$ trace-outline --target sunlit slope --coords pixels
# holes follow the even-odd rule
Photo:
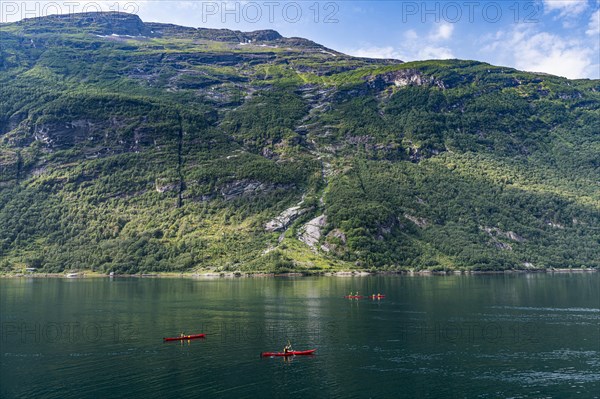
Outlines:
[[[282,38],[276,31],[243,32],[188,28],[143,22],[133,15],[112,13],[40,18],[0,26],[0,268],[16,271],[27,265],[50,271],[78,268],[125,272],[214,269],[264,271],[350,269],[529,269],[555,267],[598,267],[600,263],[600,82],[527,73],[472,61],[430,61],[407,63],[350,57],[302,38]]]

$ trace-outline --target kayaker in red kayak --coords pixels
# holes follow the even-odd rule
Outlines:
[[[292,346],[289,340],[288,339],[288,344],[284,347],[283,352],[286,354],[293,351]]]

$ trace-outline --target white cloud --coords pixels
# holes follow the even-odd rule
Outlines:
[[[402,58],[400,54],[391,46],[384,47],[368,46],[357,49],[351,50],[350,49],[347,53],[357,57],[376,58],[394,59],[398,59]]]
[[[575,16],[580,14],[587,9],[588,5],[588,0],[543,0],[544,8],[546,12],[559,11],[561,17],[571,16]]]
[[[408,29],[404,34],[404,38],[407,40],[416,40],[418,39],[418,35],[415,30],[411,29]]]
[[[453,33],[454,29],[454,25],[447,23],[441,23],[435,27],[429,35],[429,39],[433,41],[441,41],[450,39]]]
[[[397,59],[405,61],[411,61],[431,59],[448,59],[455,58],[453,51],[449,48],[436,43],[440,40],[432,37],[431,34],[425,37],[420,37],[417,32],[411,29],[404,32],[403,37],[403,41],[396,46],[384,46],[382,47],[365,44],[360,48],[344,50],[346,53],[355,56],[371,58],[378,58]],[[439,27],[432,33],[439,32],[446,37],[450,37],[453,28],[449,29]]]
[[[588,29],[585,33],[590,36],[595,36],[597,40],[598,39],[600,35],[600,9],[599,9],[592,14],[589,22]]]
[[[598,78],[598,66],[594,57],[598,50],[598,45],[591,45],[580,40],[564,38],[548,32],[537,32],[530,29],[515,28],[511,31],[498,33],[485,39],[490,41],[481,50],[485,52],[492,53],[494,58],[493,63],[510,65],[518,69],[534,72],[543,72],[573,79],[589,77]]]
[[[348,54],[361,57],[396,59],[404,61],[413,61],[433,59],[449,59],[456,58],[451,48],[441,45],[440,42],[450,39],[454,31],[454,25],[446,23],[437,24],[427,33],[420,35],[413,29],[406,30],[402,35],[402,41],[396,45],[383,47],[366,44],[359,48],[344,50]]]
[[[446,47],[428,46],[424,46],[418,50],[416,60],[435,59],[451,59],[456,57],[453,54],[452,50]]]

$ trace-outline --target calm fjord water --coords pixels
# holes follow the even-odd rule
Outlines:
[[[0,355],[0,398],[200,398],[315,397],[460,398],[464,397],[567,398],[600,398],[600,276],[596,274],[550,274],[453,276],[378,276],[343,278],[273,278],[204,280],[184,279],[0,279],[1,350]],[[315,357],[259,358],[259,352],[280,350],[289,338],[296,349],[318,348]],[[207,333],[207,339],[181,343],[162,343],[162,337],[183,333]],[[387,294],[384,300],[349,300],[342,297],[350,292]]]

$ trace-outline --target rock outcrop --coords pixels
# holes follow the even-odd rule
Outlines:
[[[430,223],[424,218],[420,218],[415,216],[413,216],[407,213],[404,213],[404,218],[405,218],[412,222],[416,225],[421,228],[428,227],[426,226]]]
[[[244,196],[256,195],[262,193],[270,192],[280,188],[288,189],[292,187],[287,185],[280,185],[251,180],[238,180],[227,184],[221,188],[220,192],[223,198],[228,201]]]
[[[282,231],[286,230],[289,225],[301,215],[305,213],[309,210],[298,205],[287,209],[279,215],[270,221],[265,225],[265,230],[271,232]]]
[[[486,232],[490,236],[492,245],[499,249],[507,251],[512,251],[513,249],[511,244],[505,242],[501,242],[499,238],[506,238],[511,240],[515,242],[525,242],[526,240],[522,237],[515,233],[511,231],[505,232],[498,228],[492,227],[481,227],[480,225],[480,229]]]
[[[382,89],[388,86],[393,85],[397,87],[412,86],[436,86],[441,89],[445,89],[444,82],[432,76],[423,75],[420,71],[413,69],[402,69],[404,70],[392,71],[387,73],[369,77],[368,80],[369,85],[375,88]]]
[[[526,241],[525,239],[514,232],[512,231],[505,232],[499,229],[500,228],[490,227],[480,227],[481,229],[487,233],[492,237],[504,237],[516,242],[522,242]]]
[[[322,235],[321,230],[326,224],[326,215],[321,215],[307,222],[301,229],[298,236],[299,240],[303,242],[311,248],[311,249],[316,250],[318,242],[320,241]]]
[[[345,246],[347,242],[347,237],[342,231],[338,229],[334,229],[328,233],[326,237],[325,242],[320,248],[326,252],[340,252]]]

